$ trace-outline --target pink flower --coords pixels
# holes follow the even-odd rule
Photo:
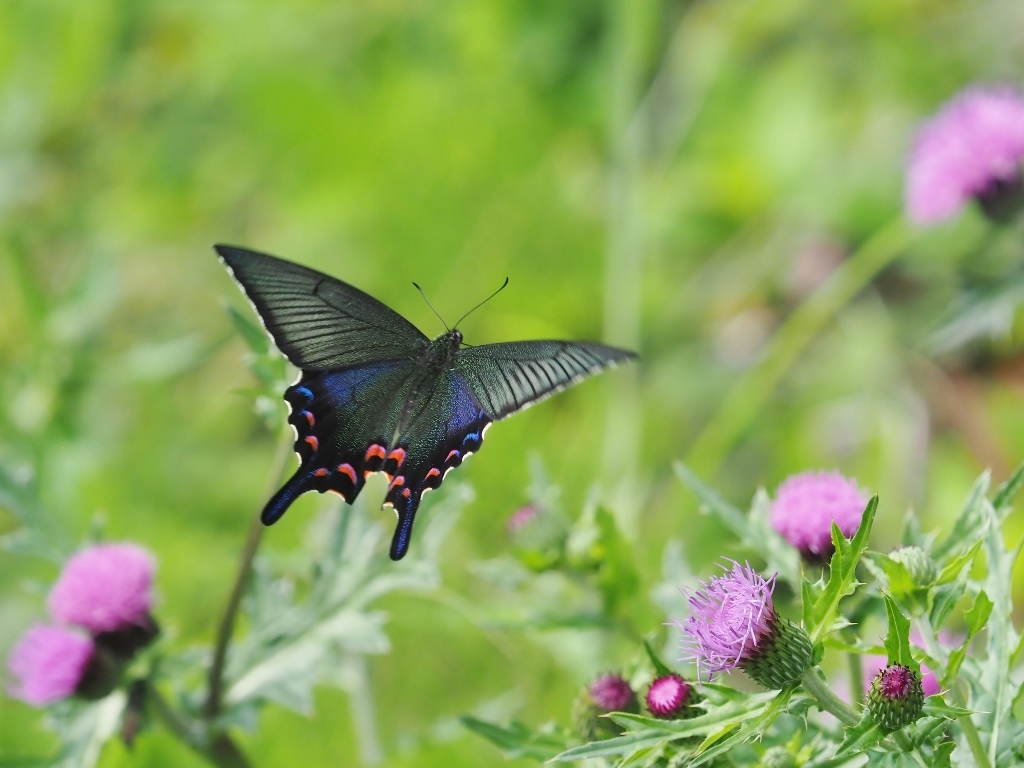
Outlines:
[[[740,665],[771,637],[775,618],[772,594],[775,584],[775,576],[766,581],[748,565],[742,566],[733,560],[733,569],[720,576],[701,583],[701,588],[688,597],[691,614],[681,626],[685,635],[684,641],[690,652],[689,659],[696,662],[699,678],[703,679],[705,673],[709,679],[716,673],[730,670]]]
[[[945,104],[939,113],[920,128],[910,157],[906,182],[906,204],[910,218],[921,225],[950,218],[970,199],[997,193],[1002,186],[1018,184],[1020,177],[1020,162],[1024,154],[1024,100],[1010,88],[974,88],[966,89]]]
[[[68,560],[49,596],[49,607],[52,615],[58,622],[80,626],[95,634],[110,632],[149,623],[149,612],[152,606],[152,583],[155,566],[153,558],[145,548],[129,543],[101,544],[81,551]]]
[[[806,472],[789,477],[778,487],[771,511],[771,525],[793,546],[805,554],[816,557],[828,556],[832,553],[831,525],[834,520],[845,537],[851,537],[859,527],[867,501],[854,482],[835,472]]]
[[[525,505],[511,515],[506,524],[508,532],[514,534],[518,532],[531,522],[537,518],[539,514],[539,510],[534,505]]]
[[[646,696],[647,707],[653,716],[659,718],[674,718],[679,716],[684,709],[692,691],[691,687],[681,676],[674,674],[669,674],[656,679],[651,683]]]
[[[94,647],[91,639],[62,628],[40,625],[28,630],[13,650],[8,661],[8,669],[16,680],[10,691],[11,695],[35,706],[44,706],[74,694],[85,675],[94,653]]]

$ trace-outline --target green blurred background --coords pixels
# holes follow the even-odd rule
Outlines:
[[[224,304],[248,310],[210,248],[215,241],[251,246],[327,271],[382,299],[432,336],[443,329],[409,283],[416,280],[449,322],[510,277],[509,289],[462,325],[469,343],[544,337],[603,339],[640,350],[641,364],[583,385],[492,429],[485,449],[455,475],[477,493],[445,547],[445,583],[470,605],[499,599],[466,566],[508,550],[505,520],[526,498],[531,452],[541,458],[572,516],[592,493],[606,501],[629,539],[642,575],[632,619],[646,631],[666,620],[647,598],[668,539],[679,539],[700,574],[721,554],[742,554],[672,476],[671,461],[682,457],[737,505],[803,468],[839,468],[882,497],[875,547],[891,547],[910,505],[940,527],[985,466],[1001,480],[1024,454],[1024,373],[1017,336],[1019,292],[1004,294],[1022,249],[972,211],[935,230],[915,233],[901,223],[902,165],[916,124],[967,83],[1018,82],[1024,60],[1024,6],[1017,0],[562,0],[420,1],[7,0],[0,5],[0,462],[6,489],[49,519],[57,546],[70,550],[102,522],[105,537],[138,541],[157,553],[160,619],[180,646],[210,642],[249,520],[260,506],[275,442],[243,390],[254,385]],[[452,607],[415,595],[385,599],[393,653],[371,659],[375,711],[388,766],[474,766],[502,761],[496,749],[459,728],[454,717],[512,692],[527,723],[568,719],[569,701],[589,675],[621,664],[630,650],[615,641],[583,642],[580,632],[485,632]],[[325,689],[311,719],[271,706],[241,742],[258,765],[337,766],[359,761],[347,696]],[[57,564],[13,552],[0,554],[0,653],[40,616]],[[35,710],[0,695],[0,765],[48,753],[55,745]],[[111,743],[100,765],[191,766],[202,762],[156,730],[128,750]],[[319,499],[306,497],[265,540],[270,554],[294,547]],[[1005,309],[998,317],[956,314],[968,297]],[[867,272],[851,270],[865,244],[888,255]],[[18,529],[10,499],[0,510],[0,533]]]

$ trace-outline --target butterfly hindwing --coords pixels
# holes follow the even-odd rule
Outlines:
[[[447,472],[460,465],[467,456],[479,450],[486,430],[491,421],[467,383],[455,371],[445,370],[424,382],[421,395],[411,407],[395,446],[402,451],[402,463],[386,469],[393,474],[385,501],[393,506],[398,516],[398,523],[391,546],[391,559],[400,560],[407,551],[414,519],[423,494],[440,486]]]
[[[266,525],[277,521],[296,497],[307,491],[335,491],[351,504],[362,490],[367,474],[387,468],[388,460],[402,455],[391,450],[393,439],[404,402],[415,373],[415,363],[410,361],[391,361],[338,371],[304,372],[300,380],[286,391],[285,398],[291,409],[289,421],[296,431],[295,449],[301,464],[285,487],[266,505],[261,518]]]
[[[606,368],[636,357],[635,353],[595,343],[560,341],[519,341],[478,346],[459,351],[453,367],[466,381],[490,418],[499,420],[552,395]]]
[[[261,253],[233,246],[217,245],[215,249],[254,307],[277,347],[297,367],[307,371],[323,371],[361,365],[382,360],[406,359],[421,356],[429,341],[417,328],[387,306],[352,286],[315,270]]]

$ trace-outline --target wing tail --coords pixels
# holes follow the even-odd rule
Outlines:
[[[398,518],[390,549],[390,558],[395,561],[401,560],[407,553],[411,539],[412,531],[421,496],[419,492],[411,492],[407,495],[401,493],[388,493],[388,502],[392,503]]]
[[[261,514],[261,522],[268,527],[281,518],[293,502],[301,495],[311,489],[310,484],[312,474],[305,466],[301,466],[296,472],[267,503]]]

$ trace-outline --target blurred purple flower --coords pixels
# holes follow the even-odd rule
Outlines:
[[[589,685],[589,694],[594,704],[601,710],[605,712],[624,711],[630,708],[635,699],[635,694],[627,682],[620,675],[608,673],[598,677]]]
[[[771,525],[793,546],[806,555],[814,557],[827,557],[832,553],[831,525],[834,520],[846,538],[852,536],[859,527],[867,501],[854,482],[835,471],[829,472],[806,472],[788,477],[778,488],[771,512]]]
[[[676,674],[670,674],[655,679],[651,684],[646,695],[646,701],[648,709],[655,718],[674,718],[679,716],[685,708],[692,691],[691,686],[680,676]]]
[[[721,671],[728,671],[738,666],[770,638],[775,620],[775,614],[772,598],[776,576],[766,581],[749,566],[734,561],[732,570],[725,570],[725,574],[701,583],[701,589],[689,594],[688,602],[692,613],[682,625],[685,647],[690,651],[689,660],[696,661],[699,679],[709,678]]]
[[[11,652],[8,662],[8,669],[16,681],[9,690],[11,695],[35,706],[44,706],[74,694],[84,677],[94,654],[94,644],[89,638],[63,628],[40,625],[28,630]]]
[[[1024,155],[1024,100],[1013,89],[972,87],[965,90],[946,103],[936,116],[922,126],[918,133],[909,161],[906,183],[906,204],[910,218],[920,224],[934,223],[951,217],[972,198],[979,198],[985,208],[986,199],[1020,183],[1020,163]]]
[[[129,543],[115,543],[95,546],[79,552],[67,561],[49,596],[49,607],[52,615],[58,622],[81,626],[96,634],[115,631],[149,623],[149,612],[153,604],[152,585],[155,564],[152,556],[145,548]]]
[[[527,505],[520,508],[510,516],[506,524],[507,529],[509,533],[514,534],[521,530],[538,516],[539,511],[535,505]]]

